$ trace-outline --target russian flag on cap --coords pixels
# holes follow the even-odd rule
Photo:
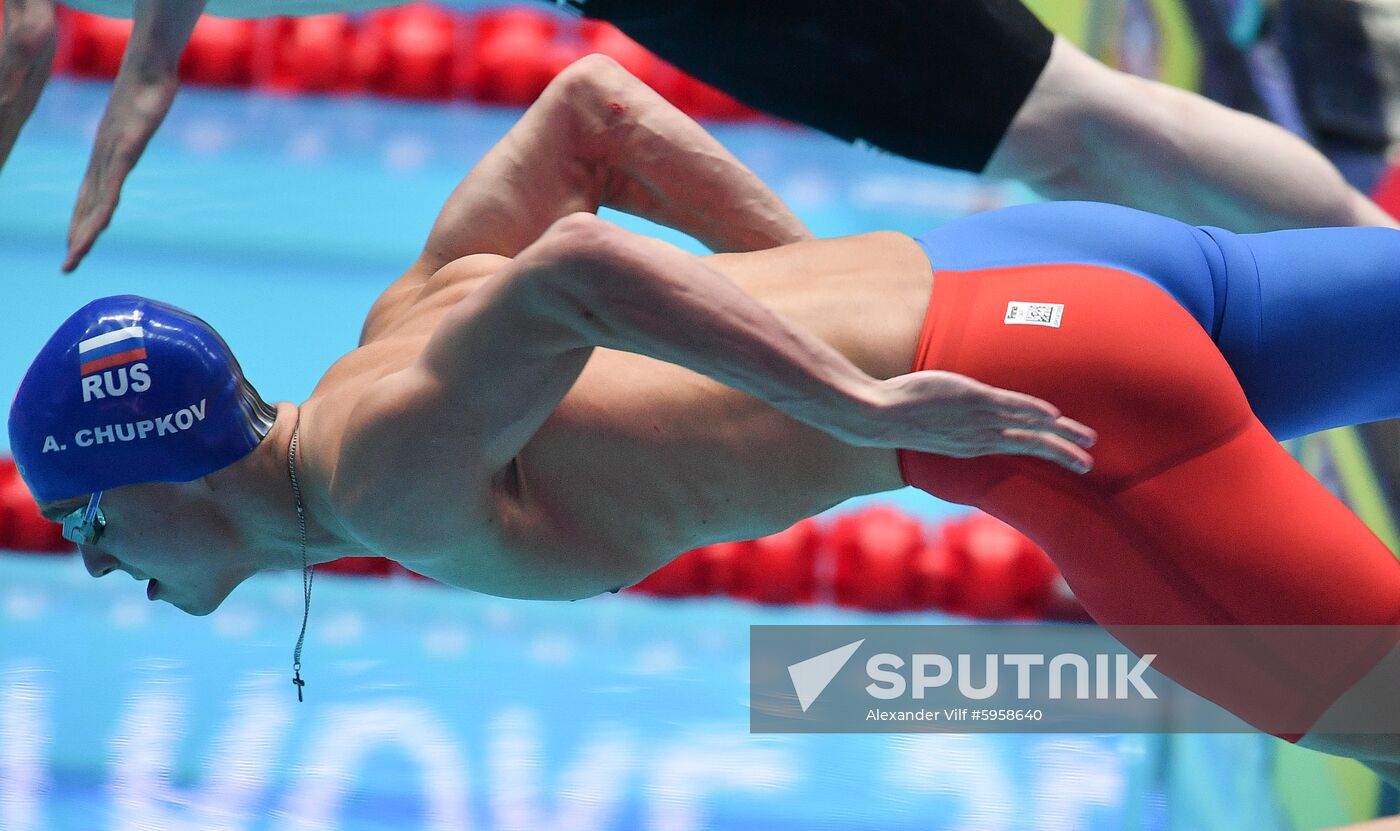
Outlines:
[[[107,332],[81,341],[78,346],[81,365],[80,374],[84,376],[107,369],[147,358],[144,340],[144,329],[138,325]]]

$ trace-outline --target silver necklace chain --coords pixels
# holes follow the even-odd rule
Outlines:
[[[295,428],[289,445],[288,462],[289,477],[296,503],[301,558],[303,566],[304,612],[300,633],[294,651],[294,676],[293,683],[297,688],[298,702],[303,701],[303,689],[306,683],[300,678],[301,658],[309,617],[309,612],[312,588],[314,580],[314,569],[309,566],[307,553],[308,543],[304,505],[296,471],[296,460],[299,432],[299,423]]]

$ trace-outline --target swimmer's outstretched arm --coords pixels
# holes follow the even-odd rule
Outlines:
[[[512,263],[450,311],[431,338],[415,368],[392,381],[385,405],[399,407],[405,398],[431,390],[433,430],[467,438],[455,446],[476,447],[479,480],[486,481],[513,459],[569,390],[595,347],[625,350],[683,366],[763,400],[793,418],[855,445],[912,449],[962,457],[1013,453],[1044,457],[1074,470],[1085,471],[1093,461],[1085,450],[1096,438],[1092,430],[1064,417],[1049,403],[947,372],[920,372],[881,381],[868,375],[823,341],[761,304],[699,258],[660,241],[627,232],[586,212],[561,219]],[[388,464],[390,459],[363,458],[360,464]],[[365,442],[367,453],[384,453],[374,442]]]
[[[207,0],[135,0],[134,27],[99,127],[86,173],[81,184],[68,235],[68,252],[62,267],[65,272],[73,272],[112,219],[125,180],[169,110],[179,86],[177,71],[179,59]]]
[[[435,224],[419,265],[430,272],[455,259],[475,253],[495,253],[513,257],[540,236],[556,220],[575,211],[595,212],[601,204],[641,216],[690,234],[715,251],[755,250],[810,238],[810,232],[773,191],[702,128],[610,58],[592,54],[565,68],[503,139],[478,162],[450,196]]]
[[[5,163],[24,124],[31,114],[49,77],[57,44],[57,29],[54,0],[3,0],[3,33],[0,37],[0,168]]]

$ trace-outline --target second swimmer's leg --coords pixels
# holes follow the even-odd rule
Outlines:
[[[1226,262],[1226,294],[1218,343],[1245,390],[1253,410],[1278,438],[1288,438],[1333,427],[1400,417],[1400,231],[1381,228],[1302,229],[1241,236],[1208,227],[1205,231],[1218,243]]]
[[[908,2],[904,0],[761,0],[672,0],[586,0],[584,14],[607,20],[672,64],[762,110],[848,140],[859,140],[915,160],[979,172],[987,163],[1049,59],[1053,35],[1019,0],[957,0],[953,2]]]
[[[1023,180],[1050,199],[1096,199],[1137,207],[1196,224],[1222,225],[1242,232],[1297,227],[1395,224],[1393,219],[1349,184],[1324,156],[1290,132],[1261,118],[1232,110],[1197,94],[1112,69],[1090,57],[1062,37],[1057,37],[1048,64],[985,170],[986,175]]]

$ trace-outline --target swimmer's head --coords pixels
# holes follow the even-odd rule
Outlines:
[[[161,483],[192,483],[236,463],[259,445],[275,421],[275,411],[253,390],[224,340],[205,322],[182,309],[141,297],[126,295],[94,300],[69,317],[46,343],[23,378],[9,415],[9,439],[20,475],[50,518],[101,493],[103,517],[115,524],[120,518],[104,516],[114,510],[133,519],[137,502],[160,499]],[[85,543],[85,559],[104,542],[90,539],[97,528],[90,522],[74,541]],[[146,539],[161,548],[197,541],[171,539],[168,524],[161,539]],[[177,605],[197,613],[205,612],[206,600]],[[123,529],[125,537],[135,530],[130,523]]]
[[[248,383],[225,341],[205,322],[182,309],[141,297],[126,295],[94,300],[68,318],[43,347],[21,382],[9,416],[10,445],[21,475],[38,502],[48,503],[138,483],[192,481],[227,466],[253,451],[269,430],[276,414]]]
[[[230,512],[237,512],[220,485],[236,474],[237,464],[191,483],[150,483],[125,486],[101,493],[101,508],[106,526],[96,542],[79,545],[81,561],[94,578],[122,571],[138,580],[149,581],[145,591],[151,600],[163,600],[191,615],[206,615],[217,609],[239,584],[260,570],[238,525],[230,521]],[[83,512],[90,499],[82,497],[39,505],[45,517],[59,523],[72,512]]]

